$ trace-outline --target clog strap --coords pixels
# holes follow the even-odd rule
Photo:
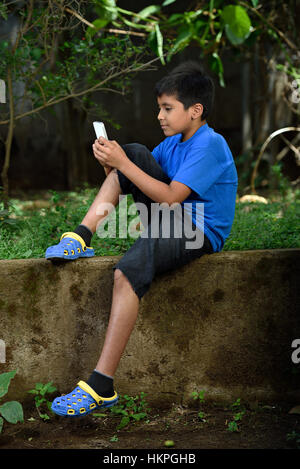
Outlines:
[[[83,381],[79,381],[77,384],[81,389],[92,396],[99,406],[103,404],[104,400],[107,401],[111,401],[115,399],[116,399],[117,395],[116,391],[113,396],[109,398],[99,396],[87,383]]]
[[[80,237],[77,233],[71,232],[67,232],[63,233],[60,239],[60,241],[64,238],[69,237],[74,239],[81,243],[81,247],[82,245],[82,249],[84,252],[87,248],[86,244],[81,236]]]

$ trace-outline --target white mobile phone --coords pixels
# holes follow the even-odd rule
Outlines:
[[[108,140],[108,139],[104,123],[96,121],[97,122],[93,122],[93,124],[97,138],[97,139],[102,136],[103,137]]]

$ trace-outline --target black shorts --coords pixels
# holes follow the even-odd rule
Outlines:
[[[191,222],[191,226],[195,234],[194,238],[187,236],[183,224],[184,217],[182,204],[178,204],[178,210],[169,210],[169,217],[167,234],[165,230],[163,212],[159,204],[150,199],[121,172],[117,170],[120,186],[123,194],[132,194],[138,210],[139,203],[145,204],[147,208],[142,217],[142,211],[140,217],[145,229],[136,241],[113,268],[121,270],[128,279],[139,299],[147,292],[154,277],[158,274],[176,269],[205,254],[210,254],[214,252],[208,237],[203,233]],[[171,182],[151,153],[144,145],[135,143],[122,146],[130,160],[150,176],[167,184]],[[193,242],[201,238],[201,243],[197,242],[197,248],[190,248]]]

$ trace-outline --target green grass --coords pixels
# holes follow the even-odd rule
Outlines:
[[[43,258],[47,247],[53,244],[57,244],[62,233],[73,230],[82,220],[97,193],[97,189],[86,188],[76,192],[62,192],[48,191],[47,196],[48,204],[47,208],[32,208],[32,202],[25,202],[19,199],[12,199],[10,204],[9,213],[0,208],[0,259]],[[267,204],[255,203],[237,203],[235,217],[230,236],[225,243],[223,251],[286,248],[300,248],[299,226],[300,212],[299,190],[293,193],[289,192],[288,196],[274,199],[275,201]],[[116,237],[100,239],[96,234],[92,239],[96,256],[115,255],[120,255],[126,252],[132,244],[136,241],[135,237],[120,238]],[[116,233],[118,233],[119,210],[126,214],[126,205],[123,201],[115,210],[116,222]],[[137,218],[137,214],[127,215],[127,226]],[[128,196],[127,202],[128,208],[133,202],[132,197]],[[110,217],[114,216],[113,212]]]
[[[237,203],[236,208],[235,217],[231,232],[225,243],[223,250],[242,250],[292,248],[300,248],[300,200],[294,200],[289,202],[281,201],[273,202],[266,205],[261,203]]]

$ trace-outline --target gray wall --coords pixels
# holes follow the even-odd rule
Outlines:
[[[141,301],[137,322],[122,358],[115,377],[116,390],[122,394],[136,395],[142,391],[147,393],[147,401],[160,405],[187,400],[192,391],[205,389],[207,399],[232,402],[236,399],[263,402],[272,401],[300,403],[300,367],[292,359],[292,342],[300,337],[299,299],[299,249],[279,250],[272,250],[223,252],[207,255],[171,272],[158,275]],[[1,331],[0,338],[5,342],[6,354],[5,363],[0,363],[0,373],[17,369],[18,373],[10,386],[10,399],[24,399],[37,382],[53,382],[62,394],[70,391],[80,379],[86,380],[97,361],[103,344],[110,311],[113,282],[113,268],[119,257],[96,257],[65,264],[55,265],[44,259],[0,260],[0,315]]]

